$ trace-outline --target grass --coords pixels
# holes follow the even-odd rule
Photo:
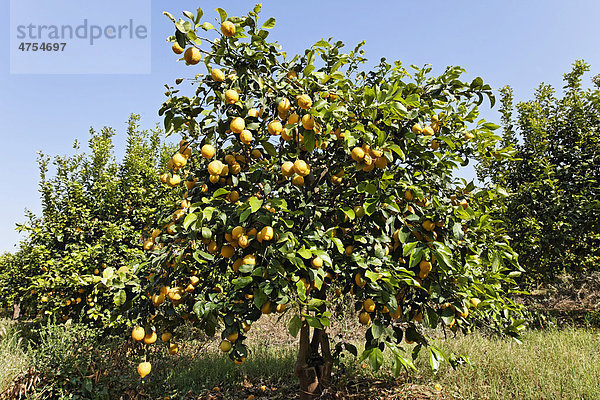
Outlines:
[[[600,399],[600,331],[569,328],[562,330],[532,331],[526,334],[522,345],[510,340],[495,338],[486,338],[477,334],[473,337],[461,337],[440,341],[439,345],[448,352],[469,355],[473,367],[465,367],[455,371],[448,367],[442,368],[437,376],[426,374],[422,376],[423,381],[435,381],[440,383],[448,393],[459,399]]]
[[[0,393],[4,391],[14,378],[20,373],[26,370],[29,364],[29,360],[27,356],[20,346],[20,341],[13,324],[8,320],[0,319],[0,366]]]
[[[210,342],[195,340],[184,343],[176,356],[168,356],[163,346],[144,347],[111,340],[105,340],[81,327],[49,326],[39,331],[40,345],[28,347],[19,342],[20,333],[14,327],[0,320],[0,363],[0,393],[19,372],[33,368],[40,372],[39,391],[52,390],[54,398],[113,399],[128,393],[124,398],[156,399],[168,396],[172,399],[244,399],[253,394],[259,399],[296,399],[297,384],[293,371],[296,351],[295,344],[278,332],[272,332],[267,320],[251,339],[251,354],[242,366],[237,366],[217,351],[218,341]],[[356,359],[348,359],[344,374],[337,374],[335,385],[340,399],[442,399],[446,400],[489,399],[600,399],[600,332],[595,329],[534,330],[525,334],[521,345],[511,340],[477,334],[436,340],[436,345],[445,352],[469,356],[472,366],[465,365],[455,370],[444,364],[436,375],[430,371],[425,353],[416,360],[420,372],[401,376],[397,381],[389,373],[391,359],[387,359],[379,372],[373,373]],[[135,371],[136,364],[145,358],[152,363],[152,373],[141,382]],[[434,389],[436,384],[441,385],[441,390]],[[76,391],[80,397],[70,397]]]

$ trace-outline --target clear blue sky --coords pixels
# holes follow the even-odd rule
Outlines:
[[[322,38],[334,37],[352,46],[365,39],[367,56],[374,64],[382,57],[401,60],[405,65],[431,63],[438,72],[448,65],[460,65],[468,69],[468,79],[481,76],[495,88],[508,84],[514,87],[517,101],[528,99],[541,81],[561,87],[562,76],[576,59],[584,59],[593,66],[587,80],[600,71],[600,54],[598,50],[600,1],[516,0],[492,1],[470,0],[455,1],[439,0],[417,1],[308,1],[298,2],[263,0],[262,19],[272,16],[278,19],[269,39],[279,41],[290,54],[301,51]],[[117,129],[117,153],[122,154],[125,124],[130,113],[142,114],[143,127],[152,127],[160,120],[157,111],[164,99],[164,84],[173,82],[176,77],[193,76],[193,70],[176,61],[165,38],[173,32],[173,25],[161,14],[164,9],[179,17],[183,9],[194,10],[200,5],[205,11],[205,21],[216,18],[215,7],[223,7],[231,15],[239,15],[252,8],[255,2],[229,1],[152,1],[152,35],[151,74],[136,75],[11,75],[9,67],[9,0],[2,0],[0,51],[0,108],[2,145],[0,151],[2,170],[0,177],[0,251],[12,251],[20,236],[13,230],[16,222],[23,222],[26,208],[39,214],[37,151],[41,150],[48,155],[71,154],[73,140],[87,143],[89,127],[111,126]],[[485,119],[498,121],[499,116],[496,110],[483,112]],[[104,11],[108,17],[113,11],[107,6]]]

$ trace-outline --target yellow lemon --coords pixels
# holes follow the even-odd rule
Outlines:
[[[278,112],[283,114],[287,113],[290,109],[291,105],[290,101],[286,98],[283,98],[279,103],[277,107]]]
[[[353,160],[359,162],[363,160],[365,156],[365,154],[364,150],[360,147],[354,147],[351,152],[351,156]]]
[[[298,175],[296,175],[292,180],[292,184],[296,186],[300,187],[304,185],[304,179],[302,176]]]
[[[376,307],[375,302],[371,299],[366,299],[363,304],[364,310],[370,313],[374,312]]]
[[[224,168],[224,166],[222,162],[218,160],[213,160],[215,161],[210,162],[208,166],[208,170],[210,175],[220,175],[222,171]]]
[[[240,134],[245,128],[245,120],[240,117],[236,117],[231,121],[230,125],[230,129],[233,133]]]
[[[299,159],[295,161],[293,166],[294,170],[295,173],[303,177],[308,175],[310,172],[310,168],[306,162],[303,160]]]
[[[165,343],[170,341],[172,337],[172,334],[169,332],[164,332],[161,336],[161,341]]]
[[[134,340],[137,341],[141,341],[144,339],[145,335],[145,331],[143,327],[138,326],[134,328],[133,329],[131,335]]]
[[[255,265],[256,263],[256,259],[254,255],[246,255],[243,259],[243,264],[246,265]]]
[[[299,107],[305,110],[307,110],[311,108],[312,106],[312,102],[311,98],[307,95],[302,95],[297,98],[298,104]]]
[[[282,174],[286,177],[291,177],[294,173],[294,163],[290,162],[292,161],[287,161],[282,164],[281,169]]]
[[[237,91],[231,89],[227,89],[225,93],[225,102],[228,104],[235,104],[239,99],[239,95]]]
[[[178,55],[183,53],[184,51],[184,49],[177,43],[179,42],[174,42],[172,46],[172,51],[176,54]]]
[[[221,82],[224,81],[225,77],[223,71],[217,68],[213,68],[211,72],[211,76],[213,80],[217,82]]]
[[[259,234],[262,236],[262,239],[267,241],[272,240],[274,236],[274,232],[272,227],[268,226],[265,226],[260,232]]]
[[[425,279],[432,269],[432,265],[430,261],[422,260],[419,264],[420,271],[419,276],[421,279]]]
[[[369,314],[367,312],[363,311],[359,314],[359,320],[362,325],[368,326],[371,322],[371,318]]]
[[[229,352],[232,348],[232,343],[226,340],[224,340],[220,343],[219,347],[221,351],[225,353]]]
[[[322,267],[323,265],[323,260],[318,256],[316,257],[315,257],[311,260],[311,264],[313,268],[318,269]]]
[[[137,370],[138,373],[142,379],[146,376],[151,372],[151,364],[148,362],[143,362],[139,364]]]
[[[155,343],[157,339],[157,335],[156,332],[152,331],[150,334],[146,334],[144,337],[143,342],[148,345],[151,344]]]
[[[248,130],[244,129],[240,134],[240,141],[245,144],[248,145],[252,142],[253,138],[253,137],[252,133]]]
[[[272,135],[278,135],[282,132],[283,128],[283,127],[280,121],[276,120],[272,120],[274,121],[269,122],[268,127],[268,132]]]
[[[419,123],[415,123],[412,128],[412,132],[416,134],[420,134],[423,133],[423,130]]]
[[[428,126],[424,128],[422,133],[426,136],[432,136],[434,133],[434,131],[432,127]]]
[[[187,63],[191,65],[195,65],[199,63],[201,59],[201,54],[199,50],[195,47],[191,47],[186,50],[184,54],[184,58]]]
[[[315,121],[312,115],[308,114],[305,114],[302,118],[302,125],[305,130],[313,130],[315,126]]]
[[[170,343],[168,349],[169,354],[173,355],[178,353],[179,349],[179,348],[178,344],[174,343]]]
[[[239,335],[237,332],[235,333],[230,334],[227,338],[227,340],[231,342],[235,342],[238,339]]]
[[[236,29],[235,25],[230,21],[224,21],[221,25],[220,29],[224,36],[229,37],[231,37],[235,35]]]
[[[239,226],[234,227],[231,234],[233,239],[238,239],[244,232],[244,231],[243,227]]]
[[[181,180],[180,176],[175,174],[167,178],[167,185],[171,187],[175,187],[179,185],[181,181]]]

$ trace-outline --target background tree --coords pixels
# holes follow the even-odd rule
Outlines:
[[[142,235],[151,236],[147,230],[151,216],[169,200],[171,193],[162,187],[158,177],[159,166],[167,160],[174,148],[161,143],[160,131],[143,131],[138,126],[139,116],[132,116],[128,122],[127,143],[123,159],[118,163],[113,154],[112,138],[116,133],[107,127],[98,132],[90,130],[90,154],[80,153],[70,156],[55,157],[54,162],[55,173],[51,175],[50,159],[42,154],[39,159],[41,181],[42,215],[27,214],[29,221],[17,228],[27,234],[16,254],[3,256],[0,266],[0,300],[6,305],[18,305],[26,317],[54,316],[58,319],[80,319],[113,325],[123,323],[122,316],[112,311],[126,301],[132,301],[131,289],[136,279],[132,267],[144,259]],[[79,145],[75,142],[74,148],[79,151]]]
[[[505,186],[512,193],[506,200],[507,211],[501,216],[506,222],[507,229],[522,264],[532,273],[525,275],[529,279],[548,281],[563,271],[577,275],[597,269],[600,253],[600,149],[598,145],[600,128],[600,91],[596,89],[583,89],[582,77],[590,66],[582,61],[576,61],[572,71],[564,76],[564,96],[558,99],[552,86],[543,84],[536,90],[535,99],[517,104],[515,118],[511,89],[507,87],[502,90],[504,138],[505,145],[514,147],[516,151],[515,158],[483,163],[479,171],[482,178],[489,178],[494,182]]]
[[[397,62],[381,61],[371,72],[359,69],[365,59],[361,45],[344,54],[342,42],[320,40],[303,54],[291,57],[265,40],[276,21],[272,18],[258,24],[259,4],[244,17],[231,17],[218,8],[220,28],[214,39],[208,38],[215,29],[210,22],[201,23],[202,11],[184,13],[185,21],[165,13],[175,24],[172,49],[190,65],[198,65],[204,56],[205,74],[199,72],[191,82],[196,88],[189,98],[170,86],[161,111],[167,132],[182,135],[179,151],[172,156],[165,182],[178,190],[184,183],[188,190],[180,202],[161,211],[152,259],[140,274],[147,304],[131,310],[129,315],[140,322],[131,334],[136,341],[163,335],[171,354],[178,351],[177,328],[186,321],[212,334],[221,329],[220,349],[238,364],[249,354],[243,336],[263,314],[290,312],[289,333],[300,338],[296,370],[303,399],[313,398],[329,383],[334,357],[342,351],[358,352],[353,345],[338,343],[331,349],[327,330],[334,306],[346,293],[354,299],[360,322],[367,327],[363,355],[374,369],[380,368],[386,347],[395,354],[394,373],[414,366],[402,340],[430,350],[433,369],[445,359],[458,363],[427,341],[423,328],[443,325],[447,330],[469,330],[473,315],[495,321],[497,329],[516,335],[523,321],[513,319],[518,308],[503,296],[503,289],[519,266],[505,234],[489,214],[502,194],[496,190],[480,190],[453,177],[453,170],[468,162],[471,154],[486,158],[496,143],[495,126],[478,119],[478,105],[487,97],[494,101],[490,88],[479,77],[467,84],[459,79],[464,69],[450,66],[440,77],[429,76],[430,68],[411,67],[412,75]],[[140,363],[140,376],[150,373],[150,363]],[[494,155],[505,158],[503,150]]]

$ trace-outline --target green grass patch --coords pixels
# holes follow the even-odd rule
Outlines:
[[[478,334],[466,337],[459,337],[437,341],[444,352],[469,355],[472,366],[465,366],[455,371],[446,365],[442,367],[436,377],[423,367],[423,375],[418,379],[422,383],[435,382],[441,384],[445,392],[461,399],[600,399],[600,332],[596,330],[580,329],[566,329],[562,330],[533,331],[525,334],[522,345],[508,339],[488,338]],[[421,359],[419,365],[424,366],[425,360]]]
[[[201,397],[218,386],[223,398],[242,399],[253,393],[257,398],[294,399],[297,393],[297,383],[293,371],[296,354],[295,345],[266,343],[255,338],[248,358],[242,366],[236,365],[218,350],[218,341],[210,342],[192,340],[182,343],[180,352],[174,356],[168,355],[164,345],[147,346],[118,338],[111,338],[80,325],[47,325],[30,330],[0,321],[0,393],[6,389],[17,376],[29,383],[26,370],[40,379],[29,393],[31,398],[46,398],[40,393],[46,393],[57,399],[113,399],[124,395],[155,399],[167,397],[184,399]],[[600,399],[600,331],[589,329],[565,329],[527,332],[524,336],[522,345],[507,339],[476,334],[435,340],[436,345],[445,352],[468,356],[471,364],[454,370],[445,363],[435,375],[429,367],[425,353],[416,360],[419,370],[394,379],[390,374],[391,358],[387,351],[383,369],[374,373],[356,358],[345,356],[344,366],[337,369],[335,385],[345,399],[406,399],[418,392],[418,399]],[[142,381],[136,373],[137,363],[145,359],[152,363],[152,373]]]
[[[30,361],[25,352],[22,348],[20,339],[13,324],[6,320],[0,319],[0,394],[4,391],[17,375],[26,370],[30,363]]]

